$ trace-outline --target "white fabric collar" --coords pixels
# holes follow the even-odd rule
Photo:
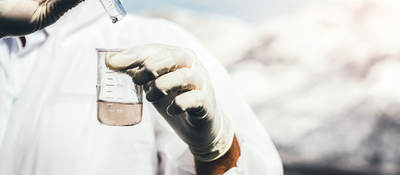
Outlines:
[[[15,51],[18,56],[21,57],[28,53],[34,49],[41,46],[47,39],[49,35],[47,31],[46,30],[42,30],[29,35],[24,36],[26,41],[24,46],[22,39],[18,38],[14,38],[17,44],[17,48]]]

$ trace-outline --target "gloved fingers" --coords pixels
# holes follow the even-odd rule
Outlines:
[[[31,22],[32,17],[38,8],[38,2],[30,1],[3,0],[0,0],[0,35],[9,36],[17,36],[21,35],[28,34],[34,31],[34,27]]]
[[[131,50],[127,50],[120,53],[114,53],[106,56],[105,60],[106,64],[107,67],[113,70],[121,71],[122,70],[126,70],[134,68],[139,68],[147,58],[140,55],[138,55],[134,53],[133,54]],[[134,73],[132,69],[130,73],[130,74],[134,75],[135,71]]]
[[[41,3],[47,3],[51,3],[52,6],[56,8],[57,9],[48,9],[51,10],[57,10],[55,11],[49,11],[51,12],[66,11],[73,7],[86,0],[51,0],[53,1],[45,0],[35,0]],[[47,4],[49,5],[51,4]]]
[[[184,49],[168,49],[160,52],[150,57],[144,61],[142,68],[137,71],[133,77],[135,83],[140,85],[144,84],[161,76],[167,73],[172,72],[178,69],[183,68],[189,68],[192,66],[194,59],[193,60],[194,54]]]
[[[138,67],[142,66],[145,60],[149,59],[150,57],[154,57],[154,55],[156,55],[161,51],[166,49],[160,46],[162,45],[150,44],[148,45],[137,46],[130,49],[127,49],[123,51],[118,53],[114,53],[107,56],[105,61],[108,68],[119,71]]]
[[[175,70],[184,67],[191,67],[194,60],[195,55],[192,51],[172,46],[163,45],[159,44],[149,44],[151,45],[146,45],[135,47],[114,55],[112,55],[106,58],[106,64],[110,69],[117,70],[124,70],[137,67],[141,67],[133,75],[133,79],[135,83],[140,85],[144,84],[149,81],[155,79],[164,74]]]
[[[66,12],[84,0],[0,0],[0,16],[1,14],[0,23],[0,35],[9,36],[16,36],[29,34],[52,24],[56,21]]]
[[[130,76],[133,77],[135,73],[139,70],[139,67],[134,67],[136,68],[131,68],[126,70],[125,72]]]
[[[207,109],[206,104],[205,94],[200,90],[193,90],[186,92],[176,96],[174,100],[167,108],[167,113],[171,116],[175,116],[180,114],[184,112],[187,112],[191,118],[192,119],[201,119],[205,117],[208,113]]]
[[[169,94],[172,91],[177,92],[177,94],[196,89],[201,90],[203,86],[203,81],[200,75],[196,75],[195,71],[191,68],[183,68],[163,75],[152,82],[146,94],[147,94],[146,97],[148,101],[152,102],[156,101],[164,96]]]
[[[38,5],[37,9],[32,16],[31,21],[34,25],[34,31],[42,29],[47,26],[52,24],[55,22],[63,15],[69,10],[79,4],[79,3],[85,1],[83,0],[38,0]]]

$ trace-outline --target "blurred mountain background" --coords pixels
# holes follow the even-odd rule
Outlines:
[[[303,0],[201,0],[148,0],[141,2],[131,1],[125,2],[130,12],[169,20],[175,22],[194,34],[207,47],[213,52],[228,69],[234,81],[252,107],[275,142],[282,157],[287,175],[348,175],[352,174],[369,175],[400,175],[400,1],[394,0],[327,0],[323,1]]]

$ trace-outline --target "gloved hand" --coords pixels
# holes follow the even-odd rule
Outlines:
[[[195,53],[191,50],[167,45],[152,44],[131,48],[106,59],[107,66],[112,69],[122,71],[128,73],[136,84],[140,85],[144,85],[147,100],[151,102],[158,111],[166,120],[184,142],[188,144],[191,151],[197,160],[205,162],[209,162],[217,159],[226,153],[229,149],[232,143],[234,135],[232,125],[230,121],[218,107],[216,104],[213,87],[209,79],[207,71],[197,62]]]
[[[0,38],[4,36],[16,36],[28,34],[44,28],[52,24],[57,20],[67,11],[84,0],[0,0]]]

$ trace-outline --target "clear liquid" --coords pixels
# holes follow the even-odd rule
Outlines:
[[[97,119],[103,124],[113,126],[130,126],[138,124],[141,121],[142,117],[142,103],[118,103],[112,102],[99,101],[97,102],[98,106]]]

